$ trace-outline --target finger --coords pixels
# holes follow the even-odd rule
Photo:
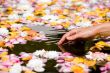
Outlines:
[[[67,36],[70,36],[70,32],[67,32],[67,33],[63,35],[63,36],[58,43],[59,45],[63,44],[66,39]]]
[[[82,36],[79,32],[79,34],[71,35],[73,36],[68,36],[66,39],[70,41],[80,38]]]
[[[70,31],[66,34],[66,37],[76,34],[78,31],[79,30],[75,29]]]
[[[63,36],[58,43],[58,45],[61,45],[66,39],[66,34],[64,35]]]
[[[58,45],[59,45],[63,44],[66,39],[67,41],[66,37],[70,37],[68,36],[75,34],[77,30],[72,30],[68,32],[64,35],[63,36],[58,43]]]

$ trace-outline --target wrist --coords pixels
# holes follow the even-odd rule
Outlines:
[[[105,23],[95,26],[96,30],[95,31],[96,35],[100,37],[105,37],[110,36],[110,23]]]

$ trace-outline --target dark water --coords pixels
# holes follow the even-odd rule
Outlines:
[[[61,37],[64,33],[63,31],[62,33],[56,34],[51,34],[47,35],[49,34],[46,35],[48,39],[49,40],[41,41],[37,40],[39,41],[29,41],[25,44],[16,44],[14,48],[12,48],[14,49],[9,51],[12,53],[19,54],[21,52],[26,52],[31,53],[37,51],[35,50],[40,50],[44,49],[50,51],[48,50],[52,51],[51,50],[57,51],[61,51],[57,45],[57,43]]]

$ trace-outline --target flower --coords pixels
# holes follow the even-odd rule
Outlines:
[[[110,61],[110,55],[108,55],[106,59],[108,61]]]
[[[43,68],[45,65],[43,61],[43,59],[38,58],[36,59],[32,59],[27,63],[27,67],[28,67],[36,71],[37,72],[42,72],[46,69]]]
[[[58,25],[54,28],[58,29],[62,29],[63,27],[64,26]]]
[[[60,53],[61,52],[51,51],[47,51],[45,55],[43,56],[50,59],[57,59],[59,57]]]
[[[91,22],[87,21],[85,22],[80,22],[76,23],[76,26],[81,27],[85,27],[92,26]]]
[[[110,45],[105,42],[101,41],[100,41],[96,43],[95,42],[96,49],[97,47],[100,51],[100,49],[106,47],[110,47]]]
[[[107,58],[108,54],[103,53],[101,52],[97,52],[93,53],[89,51],[87,55],[85,55],[85,57],[91,60],[93,60],[102,61]]]
[[[5,66],[3,67],[7,67],[7,68],[12,66],[14,64],[12,62],[7,59],[7,60],[3,62],[3,60],[1,65]]]
[[[35,50],[37,51],[32,54],[35,55],[37,57],[42,57],[50,59],[57,59],[59,57],[60,53],[61,52],[51,51],[45,51],[44,49],[42,50]]]
[[[20,63],[16,63],[10,68],[9,73],[21,73],[22,71],[22,67]]]
[[[45,4],[49,4],[53,1],[51,0],[44,0],[46,1],[42,0],[38,0],[38,3],[43,4],[41,3]]]
[[[0,0],[1,1],[0,4],[1,5],[0,12],[0,18],[1,16],[0,23],[0,47],[8,47],[13,48],[14,46],[14,44],[26,44],[27,41],[38,40],[48,40],[43,32],[37,32],[33,30],[29,27],[26,26],[30,26],[41,25],[52,27],[54,27],[56,29],[67,29],[72,30],[70,29],[76,28],[92,26],[102,23],[107,22],[109,22],[110,18],[110,1],[108,0]],[[29,53],[21,52],[19,56],[17,56],[14,54],[13,54],[7,50],[2,48],[0,48],[0,70],[7,72],[14,73],[19,73],[22,71],[27,73],[28,72],[32,73],[34,71],[39,72],[43,72],[44,70],[45,64],[48,60],[53,59],[57,61],[56,68],[60,71],[58,72],[63,72],[88,73],[89,71],[89,67],[96,65],[97,63],[101,61],[105,61],[107,62],[101,69],[102,73],[108,72],[109,68],[109,67],[110,55],[105,53],[99,52],[90,52],[86,55],[83,57],[79,57],[71,54],[67,52],[65,53],[54,51],[36,50],[35,52],[31,53]],[[102,41],[98,41],[100,42],[95,43],[94,49],[98,48],[99,50],[105,47],[110,47],[110,45],[107,43]],[[26,67],[23,65],[27,64],[27,66]]]
[[[23,67],[23,72],[26,73],[37,73],[33,71],[32,70],[24,66]]]
[[[85,73],[82,67],[75,65],[74,64],[71,68],[72,72],[77,73]]]
[[[71,70],[71,66],[74,65],[70,62],[64,62],[64,60],[61,64],[61,62],[55,65],[57,66],[54,67],[57,67],[60,73],[61,72],[73,72]]]
[[[108,73],[110,69],[110,62],[108,62],[102,67],[100,67],[101,73]]]
[[[2,35],[1,37],[0,35],[0,41],[4,40],[3,39]]]
[[[89,60],[85,59],[84,62],[84,64],[88,66],[88,67],[96,65],[96,61],[94,60]]]
[[[29,36],[28,35],[28,34],[25,30],[24,32],[20,32],[20,36],[23,37]]]
[[[10,14],[8,17],[9,20],[16,20],[20,18],[18,15],[19,14]]]
[[[4,41],[0,41],[0,47],[4,47],[5,46],[5,42]]]
[[[11,58],[9,58],[12,63],[20,63],[20,61],[19,57],[14,54],[10,54],[9,57]]]
[[[74,25],[71,25],[68,27],[68,31],[69,30],[73,29],[78,28],[78,27]]]
[[[9,30],[6,28],[0,28],[0,34],[1,36],[5,36],[5,38],[8,34],[9,36]]]
[[[18,37],[16,41],[17,41],[21,44],[26,44],[27,41],[23,38],[22,37]]]
[[[74,63],[78,64],[79,63],[83,63],[84,62],[84,58],[77,57],[76,56],[73,60]]]
[[[26,61],[24,60],[28,60],[32,59],[32,55],[28,53],[22,52],[21,51],[20,56],[22,59],[22,60]]]
[[[107,62],[105,65],[105,66],[109,71],[110,69],[110,62]]]
[[[12,23],[11,28],[14,28],[18,29],[22,28],[23,24],[13,24]]]
[[[107,17],[110,17],[110,12],[107,12]]]
[[[44,49],[42,50],[36,50],[33,54],[34,56],[39,57],[43,57],[45,55],[46,51]]]

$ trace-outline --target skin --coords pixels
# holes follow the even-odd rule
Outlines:
[[[62,38],[59,40],[58,45],[60,45],[64,44],[64,43],[69,41],[73,41],[77,39],[85,39],[89,38],[94,37],[97,35],[106,36],[110,36],[110,23],[102,23],[104,24],[96,25],[91,27],[79,28],[74,29],[64,34]]]

